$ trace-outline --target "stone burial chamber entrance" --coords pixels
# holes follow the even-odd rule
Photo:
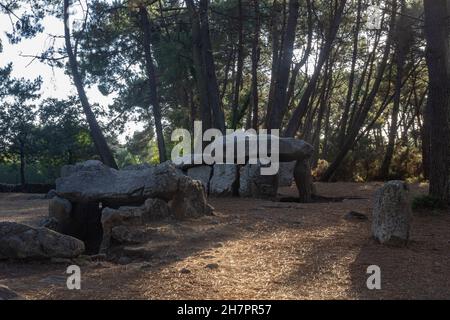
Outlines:
[[[106,166],[99,161],[91,160],[79,164],[62,167],[61,177],[56,182],[56,189],[54,195],[49,204],[49,217],[45,219],[43,226],[64,234],[72,236],[81,240],[85,243],[86,253],[93,254],[100,252],[106,252],[110,246],[116,242],[130,242],[137,241],[140,236],[126,228],[142,226],[152,221],[164,219],[182,219],[212,214],[212,207],[208,205],[202,183],[185,175],[169,162],[158,165],[142,165],[130,166],[120,170],[113,169]]]

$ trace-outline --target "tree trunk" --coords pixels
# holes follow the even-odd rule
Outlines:
[[[214,126],[225,133],[225,117],[221,106],[221,102],[216,74],[214,60],[212,53],[212,48],[210,39],[208,17],[208,10],[209,0],[200,0],[198,10],[196,7],[193,0],[185,0],[191,20],[192,29],[193,55],[194,66],[196,73],[196,79],[199,92],[203,125],[203,129],[205,130]]]
[[[243,20],[242,5],[242,1],[238,0],[238,15],[237,19],[238,27],[238,33],[237,64],[237,68],[235,82],[233,103],[232,110],[232,127],[235,131],[237,124],[238,120],[239,100],[242,80],[243,68],[244,57],[243,46]]]
[[[429,91],[427,106],[430,119],[430,155],[429,179],[430,183],[429,194],[444,201],[449,201],[449,149],[450,133],[449,124],[450,102],[450,62],[448,21],[450,5],[448,0],[424,0],[425,24],[425,35],[427,42],[427,50],[426,59],[428,67],[429,81]]]
[[[339,146],[342,146],[344,142],[344,139],[347,126],[350,109],[351,103],[352,103],[353,91],[355,76],[356,63],[358,55],[358,51],[359,35],[361,22],[362,0],[358,0],[357,7],[357,15],[353,41],[353,48],[352,55],[351,68],[349,77],[348,88],[342,116],[340,126],[340,130],[338,140]]]
[[[292,62],[294,41],[295,41],[295,34],[299,12],[299,0],[289,0],[289,14],[284,35],[283,46],[279,64],[279,66],[274,85],[273,100],[270,114],[268,114],[267,121],[267,129],[280,129],[282,121],[287,106],[286,93],[290,70]]]
[[[360,112],[355,117],[354,124],[348,134],[342,147],[340,148],[338,153],[333,161],[321,177],[321,181],[329,181],[334,175],[336,171],[351,149],[353,147],[359,132],[365,121],[368,113],[373,104],[380,87],[387,64],[390,52],[397,9],[397,1],[395,0],[392,2],[391,18],[389,26],[389,31],[382,59],[378,67],[377,74],[372,87],[365,100]]]
[[[379,173],[379,177],[382,181],[388,179],[390,166],[393,157],[398,127],[398,116],[400,108],[401,91],[406,57],[409,44],[407,24],[406,18],[402,15],[397,27],[396,48],[394,56],[395,56],[396,68],[396,75],[394,99],[391,120],[391,124],[389,130],[388,143],[383,161]],[[401,6],[401,11],[404,15],[406,5],[404,0],[403,0]]]
[[[317,65],[297,107],[294,111],[289,121],[286,129],[284,135],[290,137],[294,137],[299,128],[301,120],[307,111],[310,100],[318,81],[322,67],[328,58],[333,48],[333,43],[336,37],[342,18],[346,2],[346,0],[340,0],[339,4],[335,12],[323,47],[320,53]]]
[[[147,10],[145,6],[142,4],[139,8],[140,24],[142,32],[142,42],[144,50],[145,65],[149,88],[149,101],[152,108],[155,125],[159,156],[160,163],[164,162],[167,160],[165,143],[163,134],[161,110],[157,90],[157,84],[155,70],[155,66],[153,60],[151,48],[151,28]]]
[[[251,127],[256,130],[259,124],[258,109],[259,100],[258,91],[258,66],[260,53],[259,44],[260,23],[259,2],[258,0],[254,0],[254,20],[255,18],[254,27],[254,32],[252,44],[251,62],[252,64],[251,74],[251,78],[252,98]]]
[[[25,150],[23,141],[19,141],[20,162],[20,175],[21,187],[23,191],[26,191],[26,180],[25,169],[26,165]]]
[[[117,169],[117,165],[100,127],[96,119],[88,100],[84,87],[82,78],[79,72],[77,59],[72,47],[69,26],[69,15],[68,10],[70,5],[68,0],[64,0],[63,14],[64,28],[64,34],[66,50],[69,61],[69,64],[71,75],[78,93],[79,98],[88,123],[90,128],[90,133],[97,151],[103,163],[108,166]]]

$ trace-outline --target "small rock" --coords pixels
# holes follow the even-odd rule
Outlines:
[[[131,258],[124,256],[123,256],[119,258],[118,261],[119,264],[124,265],[130,264],[132,262]]]
[[[212,270],[220,268],[218,267],[220,266],[216,263],[210,263],[212,264],[208,264],[204,267],[210,269]]]
[[[186,268],[182,268],[180,271],[181,274],[189,274],[192,272],[190,270]]]
[[[45,217],[38,223],[39,227],[43,227],[54,231],[57,231],[59,225],[57,220],[53,217]]]
[[[364,220],[368,220],[368,218],[365,214],[354,211],[349,211],[344,217],[344,219],[349,220],[358,220],[362,221]]]
[[[63,258],[51,258],[50,262],[57,264],[71,264],[72,262],[72,260]]]
[[[51,199],[57,196],[56,190],[52,189],[46,194],[45,199]]]
[[[103,261],[107,259],[107,255],[103,253],[99,253],[100,254],[91,255],[90,258],[92,261]]]
[[[153,267],[153,264],[149,262],[145,262],[141,264],[140,269],[144,270],[149,269]]]
[[[44,278],[39,281],[40,283],[44,283],[52,285],[59,285],[66,284],[67,280],[67,277],[65,276],[55,275],[51,275],[49,276]]]

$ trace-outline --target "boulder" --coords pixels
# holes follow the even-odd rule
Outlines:
[[[57,231],[61,232],[61,230],[65,229],[70,222],[72,209],[72,204],[68,200],[55,196],[49,202],[49,212],[48,217],[56,220],[58,225]]]
[[[155,197],[170,200],[177,191],[179,178],[184,175],[169,162],[154,166],[131,170],[117,170],[110,168],[95,160],[91,160],[62,170],[66,172],[56,182],[56,189],[59,196],[73,202],[106,202],[109,204],[118,203],[120,204],[142,202],[146,199]]]
[[[56,196],[57,196],[56,190],[54,189],[52,189],[46,194],[45,199],[51,199],[55,197]]]
[[[278,185],[278,175],[261,175],[260,170],[262,165],[258,164],[248,164],[240,168],[239,181],[239,195],[242,197],[249,197],[266,199],[270,199],[276,197],[277,193]]]
[[[59,223],[58,225],[58,221],[55,218],[51,217],[46,217],[39,221],[39,227],[43,227],[51,230],[58,231]]]
[[[119,226],[139,226],[143,225],[144,221],[143,217],[144,215],[145,209],[144,205],[139,207],[121,207],[117,209],[105,208],[103,209],[101,218],[101,222],[103,230],[103,238],[100,247],[100,251],[104,251],[109,248],[111,239],[112,233],[113,228]]]
[[[412,215],[410,200],[409,195],[409,190],[407,184],[402,181],[389,181],[382,186],[375,194],[375,203],[373,211],[372,232],[375,239],[384,244],[404,245],[409,241],[410,226]]]
[[[213,170],[213,175],[210,181],[210,194],[217,196],[231,196],[237,194],[238,182],[238,166],[234,164],[215,164]]]
[[[55,232],[46,228],[36,228],[21,224],[12,222],[0,222],[0,259],[29,259],[51,258],[55,257],[62,258],[72,258],[77,256],[84,252],[85,247],[83,242],[75,238]]]
[[[115,240],[116,242],[126,244],[136,244],[144,242],[146,239],[146,235],[145,230],[141,230],[141,228],[137,227],[133,227],[121,225],[119,226],[113,227],[111,231],[111,238]]]
[[[8,287],[4,285],[0,285],[0,301],[9,300],[22,300],[23,298],[18,294],[12,290]]]
[[[193,167],[188,169],[187,171],[187,175],[192,178],[192,179],[201,181],[205,190],[206,193],[210,192],[209,191],[209,181],[211,177],[212,169],[212,167],[207,165],[200,165],[202,166]]]
[[[208,205],[205,193],[203,189],[202,183],[198,180],[193,180],[188,177],[184,179],[180,179],[179,186],[179,191],[170,203],[170,209],[172,213],[176,219],[194,218],[206,215],[210,215],[212,212],[212,207]]]
[[[151,198],[146,200],[144,204],[143,221],[147,222],[164,219],[169,217],[171,216],[171,212],[169,206],[167,202],[163,200],[154,198]]]
[[[280,163],[279,172],[279,176],[278,183],[279,187],[290,187],[292,184],[294,180],[294,168],[296,164],[296,161],[292,161],[290,162],[282,162]]]

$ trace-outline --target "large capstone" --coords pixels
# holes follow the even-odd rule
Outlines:
[[[109,205],[129,203],[132,204],[145,201],[145,199],[155,197],[167,200],[171,199],[177,191],[178,187],[178,180],[183,174],[168,162],[159,165],[144,167],[140,169],[122,170],[118,170],[107,167],[100,162],[92,161],[88,161],[83,164],[79,164],[74,166],[69,169],[65,168],[65,174],[60,178],[56,180],[56,189],[59,196],[73,202],[105,202]]]
[[[389,181],[382,186],[375,194],[375,203],[373,211],[373,215],[372,232],[375,239],[384,244],[402,245],[406,244],[409,239],[410,231],[410,225],[412,216],[408,185],[402,181]]]
[[[74,258],[81,254],[86,250],[83,242],[73,237],[61,234],[46,228],[36,228],[21,224],[12,222],[0,222],[0,259],[31,259],[54,258]]]

